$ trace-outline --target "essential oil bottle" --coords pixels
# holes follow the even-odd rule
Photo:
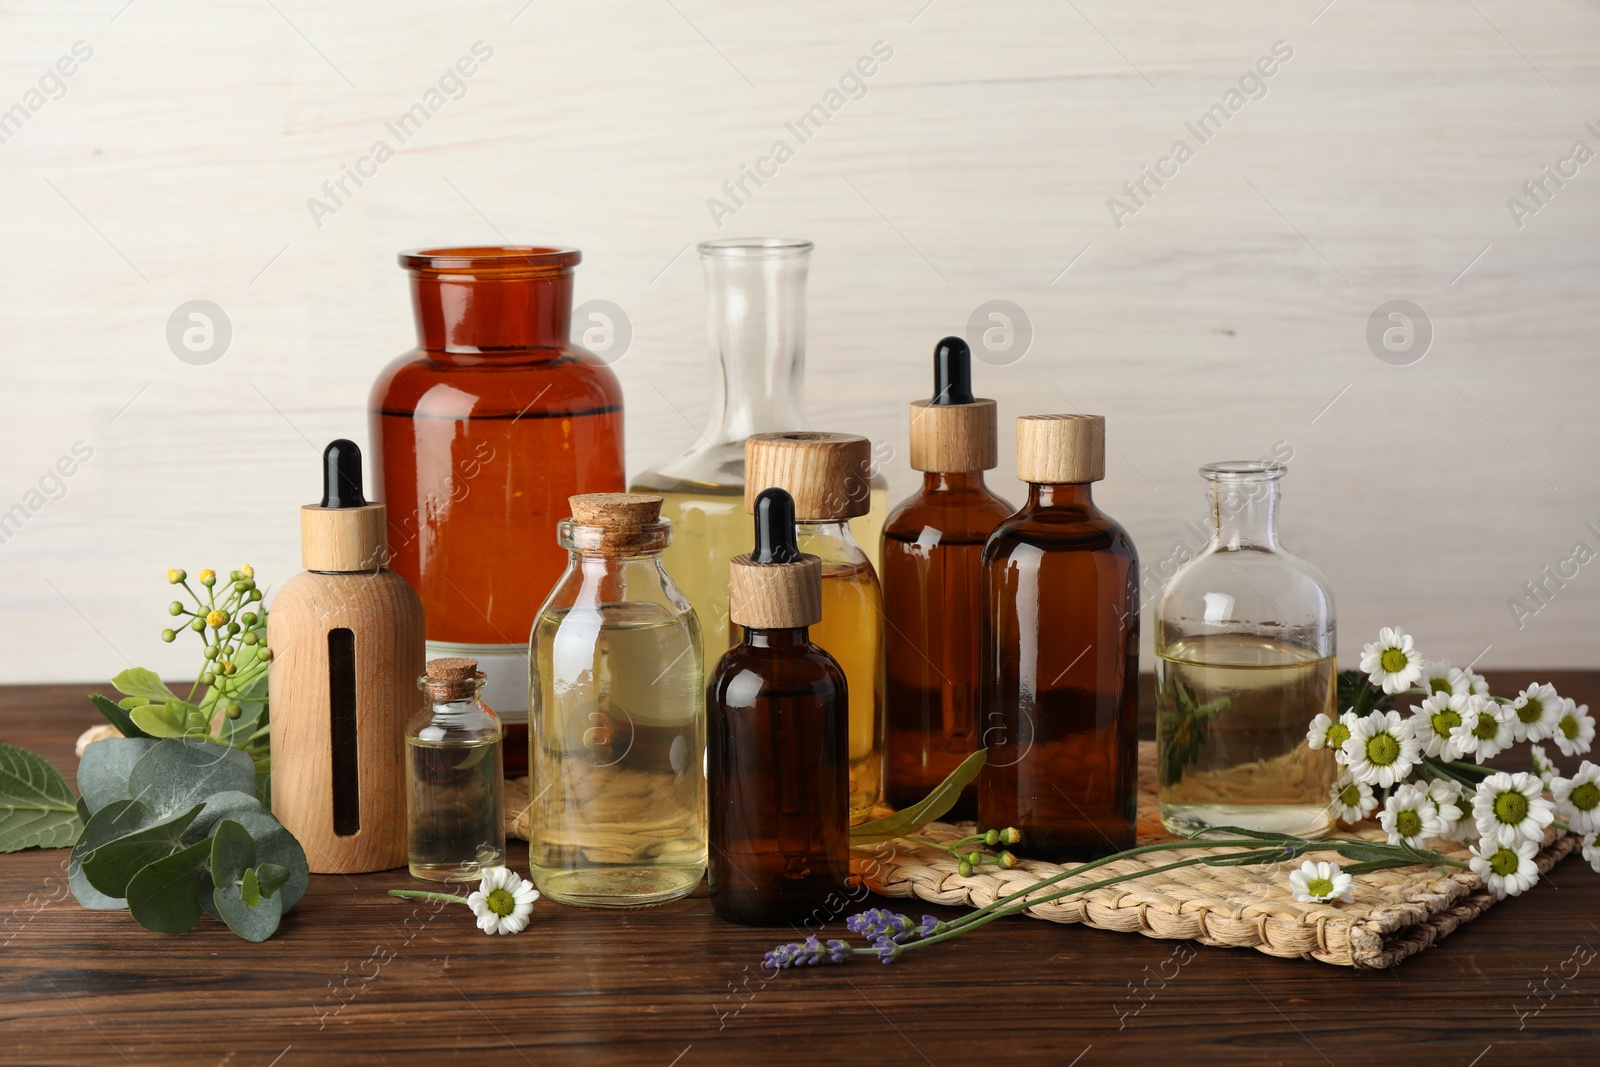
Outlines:
[[[883,760],[882,677],[882,590],[872,564],[851,533],[850,519],[868,513],[871,489],[871,445],[865,437],[837,433],[793,432],[752,435],[746,442],[746,510],[752,512],[762,490],[782,487],[794,500],[799,551],[820,558],[822,619],[811,628],[811,640],[835,658],[848,678],[849,706],[850,817],[853,824],[868,820],[881,797]]]
[[[972,396],[970,347],[959,337],[945,337],[936,348],[933,398],[910,404],[910,466],[923,473],[922,489],[892,510],[885,528],[881,552],[885,619],[885,797],[890,806],[902,808],[920,801],[979,746],[979,628],[973,623],[979,612],[981,557],[988,536],[1014,509],[986,487],[983,472],[998,465],[996,402]],[[947,818],[968,819],[975,815],[977,787],[969,784]]]
[[[1134,846],[1137,787],[1137,691],[1139,636],[1138,559],[1127,532],[1092,502],[1091,484],[1104,478],[1105,419],[1089,415],[1037,415],[1018,419],[1018,475],[1029,484],[1027,504],[997,527],[984,549],[982,581],[983,720],[980,739],[990,753],[979,780],[979,824],[988,827],[1016,826],[1023,834],[1017,852],[1052,861],[1084,860]]]
[[[486,678],[471,658],[446,657],[430,660],[417,685],[427,694],[427,707],[407,729],[407,808],[410,873],[417,878],[448,882],[477,880],[484,868],[505,865],[506,849],[502,818],[503,796],[502,726],[497,716],[478,699]]]
[[[741,639],[719,662],[707,686],[710,894],[718,917],[747,925],[793,924],[818,913],[826,921],[830,899],[840,901],[849,873],[849,819],[848,682],[835,658],[810,642],[808,629],[822,619],[822,562],[797,550],[793,500],[783,489],[767,489],[755,501],[755,550],[731,561],[730,616],[742,631]]]

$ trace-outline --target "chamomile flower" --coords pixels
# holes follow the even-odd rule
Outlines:
[[[1399,628],[1380,628],[1378,641],[1364,646],[1359,668],[1367,673],[1372,684],[1380,686],[1385,693],[1393,694],[1407,690],[1423,677],[1424,663],[1416,649],[1412,638]]]
[[[521,931],[527,926],[533,903],[541,896],[533,885],[505,867],[490,867],[483,871],[479,888],[467,897],[467,903],[477,917],[477,925],[484,933],[513,934]]]
[[[1468,669],[1466,672],[1468,676],[1468,693],[1472,695],[1489,696],[1489,685],[1486,677]]]
[[[1335,720],[1325,713],[1319,713],[1312,721],[1307,733],[1307,741],[1308,747],[1315,750],[1326,749],[1333,751],[1336,761],[1341,765],[1346,762],[1342,749],[1343,744],[1350,736],[1356,717],[1353,713],[1348,711]]]
[[[1576,775],[1569,779],[1557,777],[1549,784],[1557,811],[1573,832],[1590,835],[1600,830],[1600,767],[1585,759]]]
[[[1469,862],[1470,869],[1484,879],[1487,888],[1498,898],[1520,895],[1537,882],[1539,874],[1533,858],[1538,850],[1537,842],[1525,840],[1512,844],[1502,844],[1486,838],[1477,845],[1471,847],[1472,858]]]
[[[1347,771],[1335,783],[1330,792],[1332,809],[1342,821],[1353,824],[1363,821],[1378,805],[1372,787],[1365,782],[1356,779]]]
[[[1481,764],[1513,744],[1514,732],[1509,709],[1487,698],[1472,696],[1463,711],[1461,726],[1452,732],[1455,741],[1456,759],[1470,754]]]
[[[1555,727],[1550,736],[1564,755],[1569,756],[1583,755],[1589,752],[1595,735],[1595,722],[1589,713],[1587,705],[1578,705],[1572,698],[1563,698],[1562,705]]]
[[[1458,755],[1456,730],[1461,726],[1465,709],[1474,705],[1476,698],[1464,693],[1434,692],[1423,700],[1420,706],[1413,704],[1410,725],[1425,754],[1448,761],[1456,759]]]
[[[1453,840],[1469,839],[1477,834],[1475,821],[1468,816],[1461,806],[1462,788],[1459,783],[1445,779],[1436,779],[1428,783],[1428,795],[1442,827],[1437,836]]]
[[[1535,744],[1531,746],[1530,752],[1532,771],[1543,783],[1548,788],[1551,784],[1552,780],[1558,776],[1559,771],[1549,759],[1543,746]]]
[[[1554,820],[1554,806],[1543,794],[1543,785],[1536,776],[1523,772],[1511,773],[1499,772],[1489,776],[1478,785],[1473,801],[1473,814],[1483,841],[1511,845],[1524,839],[1541,844],[1546,829]]]
[[[1462,695],[1470,692],[1471,677],[1467,671],[1452,667],[1448,660],[1427,662],[1419,686],[1428,694]]]
[[[1590,863],[1594,870],[1600,873],[1600,834],[1591,833],[1582,838],[1582,855],[1585,860]]]
[[[1512,725],[1516,741],[1541,741],[1551,736],[1556,727],[1564,702],[1552,685],[1535,683],[1522,691],[1509,705],[1512,712]]]
[[[1380,818],[1380,824],[1387,834],[1390,844],[1403,844],[1419,849],[1444,832],[1444,825],[1427,789],[1407,783],[1398,786],[1385,803],[1385,809]]]
[[[1299,869],[1290,873],[1289,880],[1294,900],[1304,903],[1324,903],[1335,899],[1353,903],[1352,876],[1343,872],[1337,863],[1306,860]]]
[[[1388,787],[1406,778],[1420,758],[1421,747],[1408,724],[1397,711],[1373,711],[1357,722],[1343,748],[1351,772],[1357,779],[1374,786]]]

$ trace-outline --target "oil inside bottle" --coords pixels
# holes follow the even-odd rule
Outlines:
[[[409,867],[413,876],[439,881],[470,881],[478,878],[483,868],[505,865],[506,853],[501,823],[502,791],[500,741],[494,737],[469,741],[429,739],[425,728],[421,736],[408,738]]]

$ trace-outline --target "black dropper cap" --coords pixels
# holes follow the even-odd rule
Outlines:
[[[971,364],[970,349],[966,341],[959,337],[951,336],[942,339],[935,348],[935,390],[931,401],[933,405],[945,406],[974,403],[975,399],[971,389]]]
[[[794,500],[786,490],[779,488],[769,488],[759,494],[754,505],[755,545],[751,555],[751,562],[762,564],[783,564],[799,562],[802,558],[797,545]]]
[[[363,491],[362,461],[359,446],[347,439],[337,439],[328,444],[324,452],[324,491],[320,507],[338,509],[363,507],[367,505]]]

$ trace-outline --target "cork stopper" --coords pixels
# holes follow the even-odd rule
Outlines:
[[[752,552],[735,557],[730,564],[730,619],[734,624],[759,629],[789,629],[812,626],[822,619],[821,596],[821,561],[815,556],[799,553],[796,540],[794,505],[791,495],[779,487],[763,490],[754,502],[755,546]]]
[[[308,571],[325,572],[356,572],[377,570],[387,561],[386,510],[383,504],[369,503],[364,498],[360,448],[350,440],[339,439],[329,443],[324,452],[324,488],[321,502],[301,507],[302,567]]]
[[[763,490],[776,487],[785,490],[793,499],[795,517],[800,521],[840,521],[868,513],[870,503],[871,445],[867,438],[850,434],[815,432],[790,432],[752,435],[745,444],[745,511],[753,513],[756,499]]]
[[[569,496],[572,523],[593,528],[598,533],[588,532],[583,546],[606,550],[663,546],[661,511],[663,498],[657,495],[628,493],[600,493]]]
[[[1074,414],[1022,415],[1017,422],[1017,468],[1019,478],[1029,483],[1048,484],[1084,483],[1102,480],[1105,475],[1105,429],[1103,416]]]
[[[419,686],[427,691],[432,699],[443,702],[468,698],[473,696],[481,686],[485,674],[478,670],[476,660],[462,657],[441,657],[426,662],[425,675],[419,681]]]
[[[932,399],[911,402],[909,464],[916,470],[939,473],[965,473],[991,469],[998,465],[997,430],[997,410],[994,400],[975,398],[971,391],[970,348],[963,339],[951,336],[941,340],[935,350],[935,381]]]

